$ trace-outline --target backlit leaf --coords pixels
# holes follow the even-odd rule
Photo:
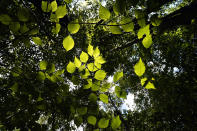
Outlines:
[[[98,80],[103,80],[106,76],[106,72],[102,70],[100,70],[96,72],[94,78]]]
[[[127,95],[125,91],[123,90],[118,86],[115,87],[115,92],[117,97],[126,99],[126,95]]]
[[[99,17],[104,20],[108,20],[109,19],[111,15],[110,11],[101,5],[100,4],[99,13]]]
[[[71,0],[63,0],[67,3],[71,3],[73,1]]]
[[[102,56],[99,56],[95,58],[95,63],[104,64],[106,62]]]
[[[125,32],[129,32],[133,31],[134,27],[134,25],[131,19],[132,18],[123,18],[120,22],[122,28]]]
[[[37,75],[37,79],[40,81],[46,80],[44,79],[46,78],[44,73],[40,71],[39,71]]]
[[[88,47],[88,53],[91,57],[93,55],[94,49],[93,51],[93,46],[89,44]]]
[[[87,66],[89,70],[89,71],[93,72],[97,70],[98,70],[94,64],[95,63],[89,63]]]
[[[148,84],[144,87],[147,89],[156,89],[153,83],[152,82],[148,82]]]
[[[70,73],[74,73],[76,68],[75,64],[73,62],[69,62],[69,64],[67,66],[67,71]]]
[[[97,100],[97,95],[95,93],[91,93],[88,98],[91,102],[96,102]]]
[[[113,81],[116,82],[121,78],[123,77],[123,72],[117,72],[114,74]]]
[[[14,32],[14,33],[19,31],[20,27],[20,23],[18,22],[11,22],[11,24],[9,26],[10,30]]]
[[[9,25],[12,20],[11,17],[6,14],[1,14],[0,16],[0,20],[2,24]]]
[[[121,123],[121,121],[119,117],[120,116],[115,116],[117,117],[113,117],[111,124],[112,129],[116,129],[120,127]]]
[[[102,85],[100,89],[101,92],[107,92],[108,91],[110,87],[110,83],[106,83]]]
[[[108,104],[108,96],[105,94],[100,94],[99,97],[101,101],[107,104]]]
[[[63,46],[66,50],[67,51],[71,50],[74,46],[74,40],[73,39],[70,35],[68,36],[65,38],[64,38],[63,42]]]
[[[40,70],[46,70],[48,64],[47,61],[42,61],[38,64],[40,65]]]
[[[114,23],[110,22],[109,25],[113,25],[115,26],[110,26],[108,27],[110,32],[113,34],[122,34],[122,32],[120,28],[117,23]]]
[[[140,39],[144,36],[142,35],[149,35],[150,34],[149,25],[146,25],[146,26],[139,29],[137,35],[139,40]]]
[[[89,57],[88,58],[88,54],[82,51],[81,56],[80,54],[80,58],[81,62],[87,63],[85,62],[87,62]]]
[[[87,119],[88,123],[92,125],[95,125],[96,123],[96,117],[94,116],[89,116]]]
[[[41,46],[42,44],[42,40],[38,37],[32,37],[33,42],[38,45]]]
[[[105,118],[101,118],[98,123],[98,127],[101,128],[107,128],[109,124],[109,120]]]
[[[55,12],[57,9],[57,4],[56,0],[54,1],[52,1],[51,4],[52,12]]]
[[[50,3],[46,1],[42,1],[42,3],[41,7],[43,12],[50,12],[51,10],[51,4]]]
[[[93,83],[91,89],[93,91],[98,91],[100,87],[100,81],[97,81]]]
[[[75,56],[74,62],[76,67],[79,68],[81,65],[81,61],[76,57]]]
[[[76,20],[71,22],[70,22],[67,27],[69,32],[72,34],[74,34],[78,32],[80,28],[80,25],[78,24],[78,20]]]
[[[56,11],[56,17],[59,18],[63,18],[67,13],[66,5],[62,5],[64,6],[58,6],[57,10]]]
[[[145,71],[145,65],[140,57],[140,60],[135,64],[134,69],[135,72],[139,77],[143,75]]]
[[[98,57],[100,55],[100,51],[98,47],[97,46],[93,53],[94,58]]]
[[[145,35],[147,36],[142,40],[142,43],[145,48],[149,48],[152,44],[152,37],[149,33],[149,35]]]

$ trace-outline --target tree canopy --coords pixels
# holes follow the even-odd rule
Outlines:
[[[37,130],[62,130],[71,131],[81,127],[85,130],[90,131],[116,131],[169,130],[196,130],[197,122],[197,80],[196,76],[197,62],[197,0],[191,0],[90,0],[1,0],[0,5],[0,123],[0,130]],[[134,95],[135,109],[129,109],[123,110],[122,105],[130,94]]]

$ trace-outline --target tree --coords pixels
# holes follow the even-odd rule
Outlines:
[[[0,79],[1,85],[1,108],[0,118],[1,128],[7,130],[19,129],[22,130],[54,130],[58,129],[67,130],[74,130],[75,126],[83,126],[89,130],[96,130],[100,128],[104,130],[140,130],[151,129],[190,130],[194,129],[196,118],[196,111],[195,88],[196,78],[191,76],[194,74],[196,65],[196,41],[191,41],[196,38],[195,34],[196,24],[196,11],[197,3],[195,0],[191,1],[174,1],[138,0],[130,1],[126,0],[106,1],[96,1],[92,0],[86,1],[86,6],[79,5],[81,1],[73,0],[56,0],[52,1],[32,0],[27,1],[23,0],[9,0],[11,1],[2,0],[0,4],[0,17],[1,57],[0,61],[1,71]],[[122,113],[120,107],[121,104],[129,93],[135,94],[138,111]],[[113,82],[109,83],[106,78],[113,75]],[[167,114],[170,109],[177,109],[178,111]],[[105,109],[101,109],[99,103],[101,102]],[[172,93],[171,101],[166,100]],[[189,84],[183,85],[186,78]],[[173,72],[176,66],[178,73]],[[150,115],[150,119],[142,119],[146,117]],[[183,102],[183,107],[179,99],[179,97]],[[188,106],[192,113],[188,113]],[[172,4],[175,8],[170,8]],[[187,105],[187,101],[192,102]],[[168,105],[176,106],[174,108]],[[184,99],[186,95],[188,99]]]

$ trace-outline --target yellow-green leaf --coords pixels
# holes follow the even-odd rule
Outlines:
[[[76,68],[75,64],[73,62],[69,62],[69,64],[67,66],[67,71],[70,73],[74,73]]]
[[[79,72],[83,71],[86,67],[85,68],[85,64],[81,65],[79,68]]]
[[[103,80],[106,76],[106,72],[102,70],[100,70],[96,72],[94,78],[98,80]]]
[[[42,44],[42,40],[38,37],[32,37],[33,42],[38,45],[41,46]]]
[[[132,18],[123,18],[120,22],[122,28],[125,32],[129,32],[133,31],[134,27],[134,25],[131,19]]]
[[[100,51],[98,47],[97,46],[93,53],[94,58],[98,57],[100,55]]]
[[[39,63],[40,67],[40,70],[46,70],[48,64],[47,61],[44,60]]]
[[[71,3],[73,1],[71,0],[63,0],[67,3]]]
[[[101,5],[100,4],[99,13],[99,17],[104,20],[108,20],[109,19],[111,15],[110,11]]]
[[[109,31],[113,34],[122,34],[122,32],[120,28],[117,23],[114,23],[110,22],[109,25],[115,25],[113,26],[109,26]]]
[[[91,102],[96,102],[97,100],[97,95],[95,93],[91,93],[88,98]]]
[[[20,31],[21,33],[25,33],[25,32],[29,31],[29,29],[26,24],[24,24],[20,26]]]
[[[74,62],[76,67],[79,68],[81,65],[81,61],[76,57],[75,56]]]
[[[79,107],[81,108],[77,108],[77,110],[78,114],[83,115],[85,115],[87,112],[87,107]]]
[[[46,78],[44,73],[40,71],[39,71],[36,78],[40,81],[46,80],[44,79]]]
[[[46,1],[42,1],[42,3],[41,7],[43,12],[50,12],[51,10],[51,4],[50,3]]]
[[[57,9],[57,4],[56,0],[52,2],[51,3],[52,12],[55,12]]]
[[[106,62],[102,56],[97,56],[99,57],[95,57],[95,63],[103,64],[106,63]]]
[[[148,82],[148,84],[144,87],[147,89],[156,89],[153,83],[152,82]]]
[[[98,123],[98,127],[101,128],[107,128],[109,124],[109,120],[105,118],[101,118]]]
[[[67,27],[69,32],[72,34],[74,34],[78,32],[80,28],[80,25],[78,24],[78,20],[76,20],[71,22],[70,22]]]
[[[123,90],[118,86],[115,87],[115,92],[117,96],[117,97],[126,99],[126,95],[127,95],[125,91]]]
[[[123,77],[123,72],[117,72],[114,74],[113,81],[116,82],[121,78]]]
[[[100,94],[99,97],[101,101],[107,104],[108,104],[108,96],[105,94]]]
[[[140,28],[137,34],[139,40],[140,39],[144,36],[142,35],[149,35],[150,33],[149,27],[151,26],[147,25],[144,27]]]
[[[119,117],[120,116],[115,116],[117,117],[113,117],[111,124],[112,129],[116,129],[120,127],[121,123],[121,121]]]
[[[9,26],[10,30],[14,32],[14,33],[19,31],[20,27],[20,23],[18,22],[11,22],[11,24]]]
[[[89,70],[87,69],[85,69],[85,74],[83,74],[81,75],[82,79],[87,79],[90,74]]]
[[[149,48],[152,44],[152,37],[149,33],[149,35],[145,35],[147,36],[143,39],[142,43],[145,48]]]
[[[93,55],[94,49],[93,51],[93,46],[89,44],[88,49],[88,53],[91,57]]]
[[[64,38],[63,42],[63,46],[66,50],[67,51],[71,50],[74,46],[74,40],[73,39],[70,35],[68,36],[65,38]]]
[[[66,5],[62,5],[64,6],[58,6],[57,10],[56,11],[56,17],[59,18],[63,18],[67,13]]]
[[[81,56],[80,54],[80,58],[81,62],[87,63],[85,62],[87,62],[89,57],[88,58],[88,54],[82,51]]]
[[[100,89],[101,92],[107,92],[108,91],[110,87],[110,83],[106,83],[102,85]]]
[[[101,69],[101,64],[96,62],[94,62],[94,65],[99,69]]]
[[[9,25],[12,20],[11,17],[6,14],[1,14],[0,16],[0,20],[2,24]]]
[[[135,72],[139,77],[143,75],[145,71],[145,65],[140,57],[140,60],[135,64],[134,69]]]
[[[94,116],[89,116],[87,119],[88,123],[92,125],[95,125],[96,123],[96,117]]]
[[[100,81],[97,81],[93,83],[91,89],[93,91],[98,91],[100,87]]]

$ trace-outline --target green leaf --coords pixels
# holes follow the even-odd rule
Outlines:
[[[147,80],[147,78],[145,77],[141,79],[141,85],[143,86]]]
[[[107,104],[108,104],[108,96],[105,94],[100,94],[99,97],[101,101]]]
[[[11,92],[17,92],[18,90],[18,83],[16,82],[9,88],[13,91]]]
[[[81,75],[82,79],[87,79],[90,74],[89,70],[87,69],[85,69],[85,74]]]
[[[45,60],[41,61],[39,64],[40,66],[40,70],[46,70],[48,64],[47,61],[43,61]]]
[[[109,26],[109,31],[113,34],[122,34],[122,32],[120,28],[117,23],[114,23],[110,22],[109,25],[115,25],[113,26]]]
[[[81,61],[75,56],[74,62],[76,67],[79,68],[81,65]]]
[[[144,87],[147,89],[156,89],[153,83],[152,82],[148,82],[148,84]]]
[[[121,121],[118,115],[117,117],[113,117],[111,124],[112,129],[116,129],[120,127],[121,123]]]
[[[55,12],[57,9],[57,4],[56,0],[52,2],[51,3],[52,12]]]
[[[97,81],[93,83],[91,89],[93,91],[98,91],[100,87],[100,81]]]
[[[98,70],[94,64],[95,63],[89,63],[87,66],[89,71],[93,72],[97,70]]]
[[[96,72],[94,78],[98,80],[103,80],[106,76],[106,75],[105,71],[101,70],[100,70]]]
[[[57,72],[54,74],[58,75],[62,75],[63,74],[65,70],[64,69],[62,70],[55,71]]]
[[[12,22],[9,26],[10,30],[14,32],[14,33],[19,31],[20,27],[20,23],[18,22]]]
[[[145,71],[145,65],[140,57],[140,60],[136,63],[134,67],[134,71],[139,77],[143,75]]]
[[[145,17],[145,15],[143,11],[138,9],[136,10],[135,11],[135,15],[137,19],[140,19]]]
[[[79,72],[83,71],[86,67],[85,64],[81,65],[79,68]]]
[[[50,12],[51,10],[51,4],[50,3],[46,1],[42,1],[42,3],[41,7],[43,12]]]
[[[161,23],[162,21],[159,17],[158,19],[158,15],[156,14],[152,16],[151,17],[150,19],[153,26],[159,26]]]
[[[101,128],[107,128],[109,124],[109,120],[105,118],[101,118],[98,123],[98,127]]]
[[[97,100],[97,95],[95,93],[91,93],[88,98],[90,101],[95,103]]]
[[[104,20],[108,20],[109,19],[111,15],[110,11],[101,5],[100,4],[99,13],[99,17]]]
[[[129,32],[133,31],[134,27],[134,25],[131,19],[132,18],[128,18],[124,17],[120,22],[122,28],[125,32]]]
[[[6,14],[1,14],[0,16],[0,20],[2,24],[9,25],[12,20],[11,17]]]
[[[61,25],[57,23],[56,24],[55,28],[53,25],[52,32],[52,33],[57,34],[58,34],[61,28]]]
[[[147,26],[140,28],[137,34],[139,40],[140,39],[144,36],[142,35],[149,35],[150,34],[149,25],[145,25]]]
[[[44,81],[45,79],[46,78],[44,73],[40,71],[39,71],[37,75],[37,79],[40,81]]]
[[[117,72],[114,74],[113,81],[116,82],[121,78],[123,77],[123,72]]]
[[[73,73],[75,72],[76,67],[74,63],[73,62],[69,62],[69,64],[67,66],[67,71],[72,74]]]
[[[71,3],[73,1],[71,0],[63,0],[67,3]]]
[[[86,63],[88,60],[88,54],[82,51],[81,56],[80,54],[80,58],[81,62],[82,62]]]
[[[74,46],[74,40],[73,39],[70,35],[68,36],[65,38],[64,38],[63,42],[63,46],[66,50],[67,51],[71,50]]]
[[[67,13],[66,5],[62,6],[58,6],[57,10],[56,11],[56,17],[59,18],[63,18]]]
[[[88,47],[88,53],[91,57],[93,55],[94,49],[93,51],[93,46],[89,44]]]
[[[115,92],[117,96],[117,97],[126,99],[126,92],[122,90],[119,86],[116,86],[115,88]]]
[[[69,32],[72,34],[74,34],[78,32],[80,28],[80,25],[78,24],[78,20],[76,20],[71,22],[70,22],[67,27]]]
[[[25,32],[29,31],[29,29],[26,24],[24,24],[20,26],[20,31],[21,33],[25,33]]]
[[[96,62],[94,62],[94,65],[99,69],[101,69],[101,64],[100,64]]]
[[[50,63],[47,70],[48,73],[52,73],[55,72],[55,64],[51,63]]]
[[[137,22],[138,23],[140,27],[145,27],[146,26],[146,22],[144,18],[140,19],[138,19]]]
[[[92,131],[99,131],[99,129],[95,129]]]
[[[95,116],[89,116],[87,119],[88,123],[92,125],[95,125],[96,124],[96,120],[97,120]]]
[[[100,51],[98,47],[97,46],[93,53],[94,58],[98,57],[100,55]]]
[[[29,20],[30,14],[28,9],[26,8],[20,8],[17,13],[17,16],[19,20],[23,22],[27,22]]]
[[[142,43],[145,48],[149,48],[152,44],[152,37],[149,33],[149,35],[145,35],[147,36],[143,39]]]
[[[101,64],[107,63],[106,62],[102,56],[99,56],[95,58],[95,62]]]
[[[41,46],[42,44],[42,40],[38,37],[32,37],[33,42],[38,45]]]
[[[107,92],[110,87],[110,83],[106,83],[104,84],[103,84],[100,90],[102,92]]]
[[[77,108],[77,110],[78,114],[83,115],[85,115],[87,112],[87,107],[79,107],[81,108]]]

